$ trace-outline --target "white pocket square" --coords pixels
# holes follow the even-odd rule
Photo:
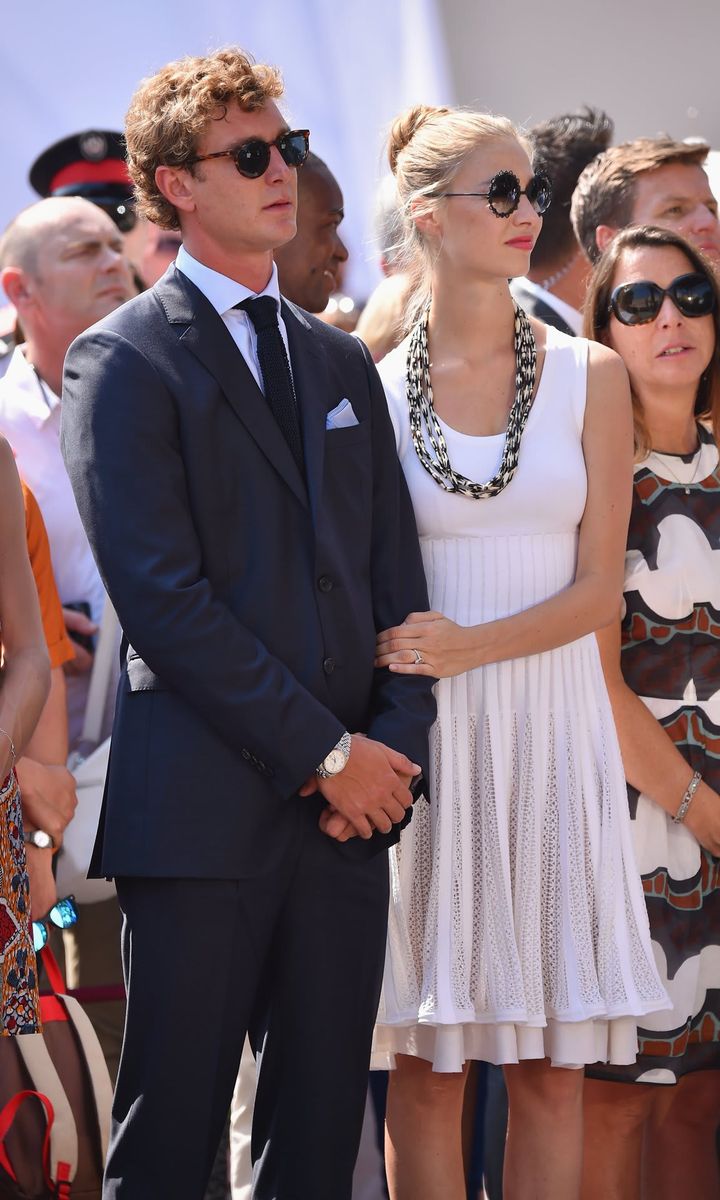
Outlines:
[[[326,415],[326,430],[330,430],[351,427],[359,424],[358,420],[354,412],[351,403],[346,397],[332,410]]]

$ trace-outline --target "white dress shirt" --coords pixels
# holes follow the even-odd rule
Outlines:
[[[538,299],[545,303],[559,315],[573,331],[576,336],[580,336],[582,332],[583,317],[581,312],[557,296],[526,277],[521,277],[517,281],[520,286]],[[514,290],[511,283],[511,292]]]
[[[6,437],[15,455],[19,473],[35,495],[47,529],[54,577],[62,603],[88,602],[93,621],[100,623],[105,601],[105,593],[77,507],[60,448],[61,400],[46,383],[42,381],[25,359],[22,347],[16,347],[4,377],[0,381],[0,434]],[[74,747],[80,737],[87,698],[90,675],[66,676],[70,748]],[[113,704],[108,703],[103,724],[103,737],[109,734]],[[114,686],[111,682],[110,695],[114,694]]]
[[[289,362],[290,358],[286,328],[280,311],[280,295],[277,268],[274,262],[268,283],[261,292],[255,293],[243,285],[194,259],[182,244],[176,259],[176,266],[203,294],[223,320],[260,388],[264,391],[257,352],[257,335],[247,312],[235,309],[235,305],[247,299],[268,295],[277,302],[279,325]]]
[[[84,601],[89,602],[93,621],[101,620],[105,594],[80,517],[60,449],[60,427],[61,401],[48,385],[40,379],[25,358],[22,347],[16,347],[4,377],[0,381],[0,433],[6,437],[14,453],[19,472],[36,497],[47,529],[55,579],[62,604]]]

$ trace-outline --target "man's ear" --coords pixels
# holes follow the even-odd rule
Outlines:
[[[597,246],[601,254],[606,249],[618,232],[617,228],[604,225],[599,225],[595,231],[595,238]]]
[[[167,201],[177,209],[183,212],[193,212],[195,208],[192,185],[192,178],[187,169],[183,168],[161,165],[156,168],[154,177],[157,187]]]
[[[31,290],[28,285],[28,279],[24,271],[18,267],[6,267],[0,274],[0,285],[4,291],[9,301],[19,313],[24,309],[31,298]]]

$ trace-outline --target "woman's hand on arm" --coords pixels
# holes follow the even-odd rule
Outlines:
[[[627,685],[622,674],[620,661],[621,649],[620,622],[617,620],[596,635],[618,735],[626,778],[631,785],[649,797],[672,817],[677,813],[684,794],[693,775],[693,771],[666,731],[635,692]],[[683,822],[704,848],[716,855],[720,855],[720,795],[703,782],[697,790]]]
[[[407,674],[426,674],[439,677],[456,675],[484,664],[543,652],[573,641],[605,625],[618,610],[622,587],[624,556],[632,492],[632,421],[629,386],[626,370],[618,356],[601,345],[589,344],[588,387],[583,437],[588,489],[586,504],[579,531],[577,566],[574,582],[560,593],[513,616],[465,628],[438,613],[413,613],[402,625],[379,633],[376,664]],[[548,462],[548,486],[552,486],[552,463]],[[416,649],[423,661],[417,662]]]
[[[403,624],[381,632],[376,641],[375,667],[388,667],[392,671],[400,673],[424,675],[438,678],[461,674],[476,665],[472,649],[474,629],[483,627],[463,627],[438,612],[410,613]]]

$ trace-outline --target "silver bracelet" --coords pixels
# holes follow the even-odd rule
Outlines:
[[[16,764],[16,752],[13,740],[8,732],[4,729],[0,727],[0,734],[4,735],[9,740],[12,761],[10,770],[12,771]]]
[[[702,780],[701,772],[695,771],[683,795],[678,811],[672,819],[674,823],[682,823],[685,818],[698,787]]]

